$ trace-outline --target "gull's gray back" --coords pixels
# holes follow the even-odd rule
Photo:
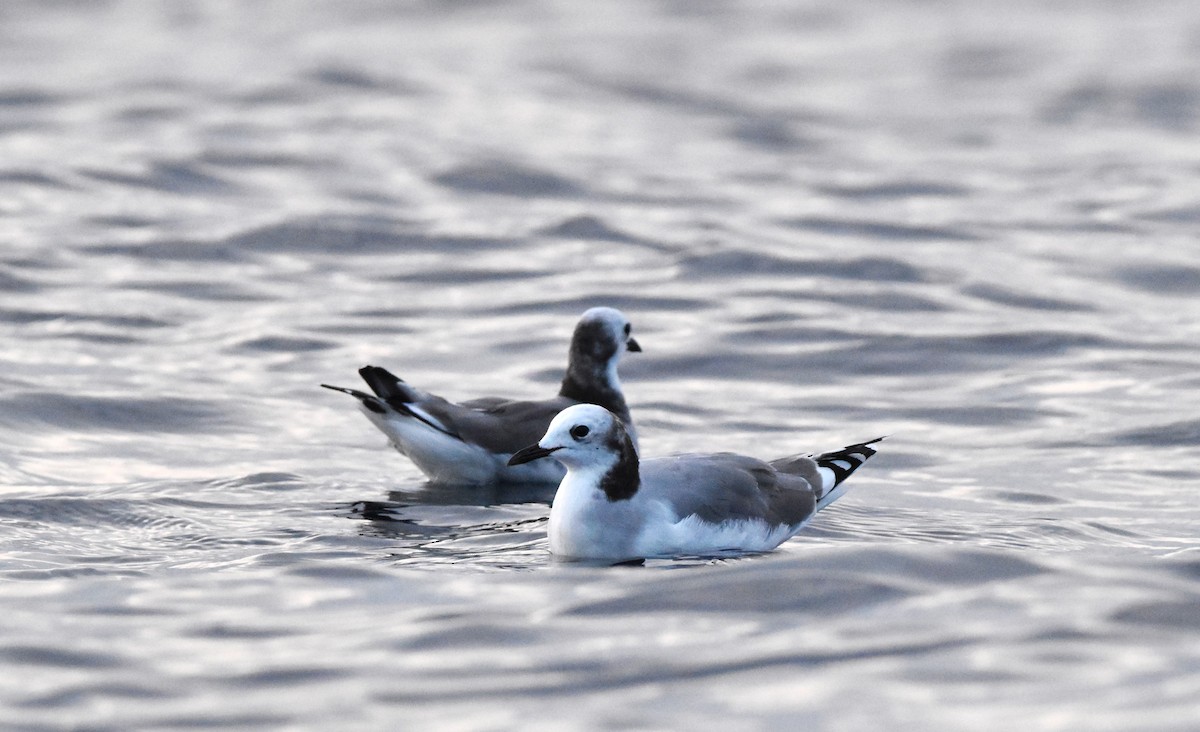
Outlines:
[[[778,462],[786,465],[786,473],[759,459],[730,453],[713,454],[691,454],[644,460],[641,464],[642,490],[646,492],[645,498],[664,501],[680,518],[693,513],[705,521],[716,523],[732,519],[760,519],[772,524],[797,525],[814,513],[817,493],[811,480],[819,480],[815,462],[807,458],[791,458]]]

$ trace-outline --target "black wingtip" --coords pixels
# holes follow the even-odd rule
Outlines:
[[[877,453],[876,449],[869,446],[885,440],[887,436],[882,436],[871,440],[850,445],[836,451],[821,454],[814,457],[819,466],[833,471],[835,478],[834,487],[838,486],[843,482],[871,457]]]
[[[395,397],[405,400],[410,397],[405,393],[404,381],[384,368],[371,365],[367,365],[357,370],[360,376],[378,397],[390,402]]]
[[[844,450],[852,450],[855,448],[861,448],[866,451],[870,451],[868,457],[874,454],[878,451],[874,448],[868,447],[881,442],[889,437],[889,435],[885,435],[871,440],[847,446]]]
[[[359,400],[366,409],[379,414],[385,414],[385,409],[378,398],[360,391],[353,389],[326,384],[321,383],[321,387],[349,395]]]
[[[385,368],[367,364],[357,371],[366,381],[373,377],[385,378],[389,381],[403,383],[403,380],[393,374]]]

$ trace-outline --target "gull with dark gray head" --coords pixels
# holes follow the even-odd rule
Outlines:
[[[575,405],[555,417],[541,441],[515,453],[509,462],[515,466],[550,457],[566,466],[567,473],[555,494],[548,525],[550,552],[571,557],[617,560],[688,555],[712,555],[730,551],[753,552],[772,550],[797,532],[819,511],[842,495],[845,480],[873,454],[880,438],[819,455],[799,455],[770,461],[729,453],[680,455],[641,461],[628,430],[617,416],[599,405]]]
[[[433,482],[455,484],[486,484],[500,482],[554,483],[564,477],[564,468],[555,461],[545,461],[531,465],[509,465],[509,458],[520,448],[542,437],[554,416],[574,404],[597,404],[619,416],[627,424],[632,424],[616,370],[623,353],[642,351],[632,334],[630,322],[620,311],[605,306],[588,309],[577,323],[570,346],[567,369],[558,394],[549,400],[524,401],[487,397],[456,403],[415,388],[381,367],[367,365],[358,371],[375,394],[325,384],[321,386],[356,397],[369,420]]]

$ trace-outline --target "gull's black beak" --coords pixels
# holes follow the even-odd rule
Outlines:
[[[508,461],[508,466],[514,466],[530,462],[550,455],[562,447],[544,448],[537,444],[534,444],[524,448],[513,454]]]
[[[634,338],[629,338],[626,343],[627,351],[632,352],[642,352],[642,348],[638,342]]]

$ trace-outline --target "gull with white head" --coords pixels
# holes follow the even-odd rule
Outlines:
[[[686,555],[709,555],[731,551],[750,552],[771,550],[798,532],[820,510],[838,498],[844,490],[844,481],[873,454],[880,438],[819,455],[797,455],[768,462],[732,453],[692,454],[641,460],[623,421],[607,409],[594,405],[571,406],[554,418],[541,441],[514,454],[509,462],[517,466],[550,457],[566,466],[567,473],[555,494],[548,525],[550,552],[571,557],[618,560]]]

